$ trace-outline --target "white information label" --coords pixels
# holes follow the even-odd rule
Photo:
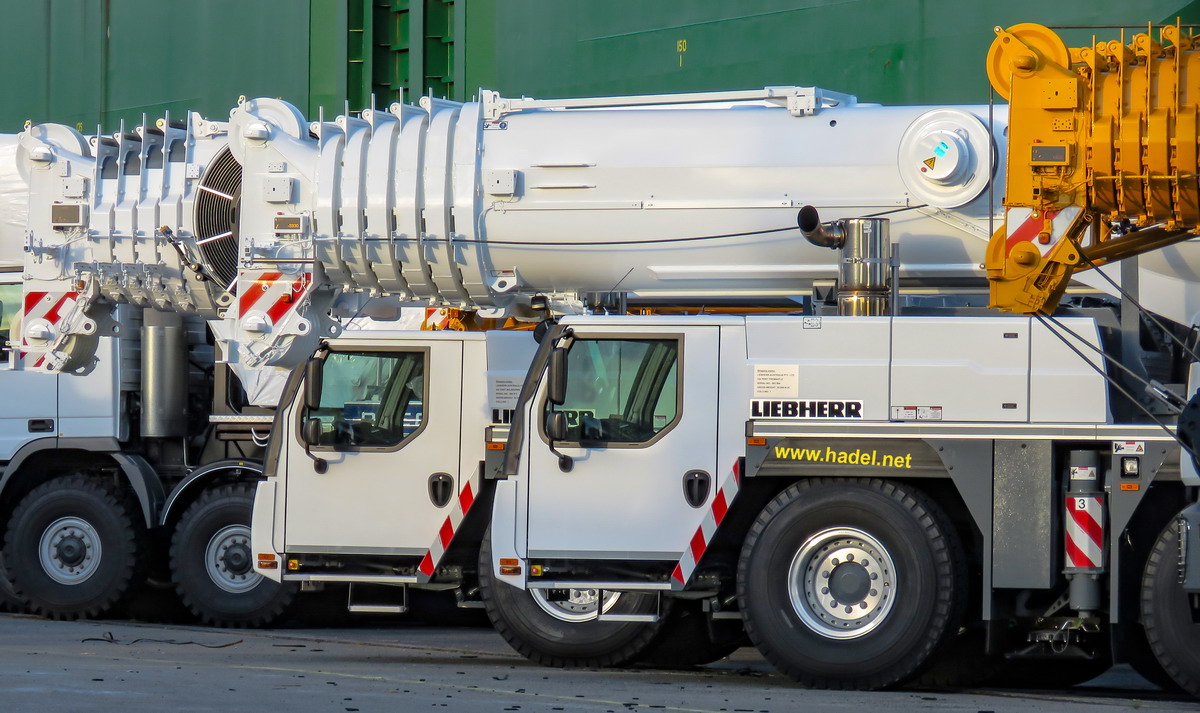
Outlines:
[[[514,376],[493,374],[489,375],[491,404],[492,409],[510,409],[515,408],[520,392],[523,378]]]
[[[759,399],[782,398],[795,398],[799,396],[799,365],[754,365],[754,384],[753,397]]]
[[[891,410],[892,415],[891,416],[892,420],[899,420],[903,421],[910,420],[916,420],[918,413],[918,407],[912,406],[894,406]]]
[[[922,406],[917,408],[916,420],[925,420],[942,421],[942,406]]]

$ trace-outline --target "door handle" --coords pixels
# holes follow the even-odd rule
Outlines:
[[[701,470],[689,470],[683,477],[683,488],[686,502],[693,508],[700,508],[706,503],[711,486],[711,477],[708,472]]]
[[[435,473],[429,477],[428,484],[429,496],[434,505],[439,508],[445,507],[449,503],[453,496],[454,492],[454,480],[448,473]]]
[[[54,432],[54,419],[31,419],[27,421],[28,428],[28,432],[33,433]]]

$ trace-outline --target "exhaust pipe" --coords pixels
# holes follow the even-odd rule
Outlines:
[[[808,241],[815,245],[840,250],[837,289],[838,314],[842,316],[879,316],[888,314],[890,290],[890,266],[891,258],[890,221],[884,218],[851,218],[821,223],[816,207],[807,204],[798,212],[797,221],[801,232]]]
[[[833,249],[841,249],[845,243],[845,231],[841,221],[833,221],[822,224],[817,209],[810,205],[805,205],[800,210],[797,217],[798,226],[803,236],[813,245]]]

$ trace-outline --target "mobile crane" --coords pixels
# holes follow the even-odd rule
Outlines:
[[[19,345],[20,379],[39,371],[91,380],[109,373],[102,440],[84,442],[21,434],[0,487],[8,518],[4,562],[15,587],[39,611],[59,616],[98,615],[118,602],[145,565],[146,532],[174,542],[173,575],[177,589],[204,620],[216,623],[263,623],[280,609],[279,592],[254,605],[247,593],[270,587],[248,569],[246,484],[259,478],[258,457],[286,376],[324,339],[336,338],[349,316],[381,317],[402,303],[481,308],[483,316],[535,317],[543,304],[558,312],[584,311],[618,292],[638,300],[782,300],[832,273],[818,250],[790,240],[778,217],[792,211],[800,176],[807,194],[825,194],[824,210],[849,210],[815,173],[835,160],[813,146],[838,146],[847,165],[891,166],[894,149],[963,127],[962,177],[929,181],[917,170],[883,172],[851,201],[886,211],[904,206],[909,185],[926,186],[934,200],[896,221],[908,231],[913,282],[976,279],[989,210],[981,206],[979,169],[991,156],[978,113],[946,109],[934,119],[922,108],[855,107],[854,97],[809,88],[775,87],[759,91],[545,102],[483,94],[481,101],[461,105],[431,99],[309,123],[284,101],[242,100],[225,123],[190,115],[185,123],[164,120],[92,139],[53,123],[31,126],[20,136],[17,166],[29,188]],[[887,125],[876,144],[827,140],[838,121]],[[682,249],[654,238],[675,224],[725,232]],[[607,235],[642,235],[634,271],[597,241]],[[101,347],[130,351],[159,334],[158,352],[142,351],[140,379],[123,358],[98,356]],[[964,245],[960,262],[921,262],[948,234]],[[188,509],[202,497],[216,514],[190,529]],[[104,481],[83,512],[66,501]],[[833,106],[848,112],[812,119]],[[964,205],[951,217],[940,205]],[[216,407],[199,406],[215,393]]]
[[[1069,685],[1126,659],[1153,681],[1198,694],[1193,549],[1195,469],[1185,419],[1176,427],[1153,424],[1183,409],[1191,347],[1186,326],[1194,323],[1191,246],[1179,243],[1196,231],[1186,209],[1196,159],[1185,146],[1196,144],[1180,115],[1196,112],[1185,88],[1195,49],[1178,28],[1074,51],[1037,24],[1001,30],[988,59],[992,83],[1011,103],[1003,225],[987,249],[992,305],[1033,315],[999,318],[967,301],[948,316],[908,298],[900,305],[887,281],[888,221],[880,217],[820,221],[820,210],[800,210],[798,226],[814,245],[840,248],[838,317],[814,300],[801,316],[568,317],[545,333],[506,425],[492,425],[490,444],[505,438],[504,463],[487,467],[484,442],[464,461],[482,461],[426,547],[370,553],[345,532],[322,548],[302,531],[324,512],[329,493],[298,518],[291,500],[321,477],[323,490],[379,470],[355,440],[375,437],[336,423],[352,404],[324,399],[319,374],[358,348],[330,346],[288,390],[276,432],[288,432],[259,488],[252,538],[262,574],[284,581],[340,577],[342,581],[459,588],[468,599],[475,584],[497,628],[523,655],[550,665],[591,665],[664,657],[688,663],[719,657],[737,636],[715,636],[715,626],[742,621],[751,641],[785,674],[821,688],[880,688],[925,676],[953,680],[986,669],[1021,681]],[[1007,119],[1001,108],[992,115],[991,131],[972,141],[969,120],[887,155],[900,165],[858,175],[909,178],[900,185],[900,202],[917,197],[944,225],[961,228],[992,214],[987,180],[971,185]],[[1100,272],[1077,274],[1150,249],[1180,259],[1125,270],[1122,314],[1082,297],[1061,316],[1051,316],[1073,277],[1105,284]],[[513,131],[570,114],[578,123],[621,102],[513,103],[487,116]],[[858,132],[869,126],[882,141],[904,137],[869,107],[824,107],[798,122]],[[491,174],[514,211],[542,193],[510,187],[509,172]],[[522,155],[532,168],[568,168],[589,176],[590,155],[557,162]],[[1147,384],[1159,405],[1107,376],[1119,359],[1136,383]],[[645,239],[640,223],[607,234],[629,235],[620,269]],[[561,192],[602,186],[575,175],[547,185]],[[352,516],[375,521],[389,505],[360,501]],[[880,212],[887,201],[863,199],[842,217]],[[1139,300],[1171,320],[1129,318]],[[821,148],[845,156],[838,132],[822,133]],[[398,450],[381,460],[425,472]],[[1105,168],[1106,147],[1124,164]]]
[[[808,388],[825,376],[821,389],[833,388],[842,377],[807,366],[826,358],[820,350],[805,352],[806,345],[765,357],[777,362],[746,367],[747,354],[725,352],[727,340],[737,342],[737,333],[760,345],[795,327],[796,318],[721,318],[627,321],[622,318],[578,318],[548,336],[515,407],[503,478],[489,483],[477,449],[494,454],[480,438],[474,448],[461,447],[457,473],[438,471],[425,484],[431,506],[442,511],[428,520],[441,526],[429,533],[430,547],[417,541],[383,545],[364,540],[320,542],[321,532],[289,541],[289,528],[303,526],[288,514],[288,495],[308,473],[331,476],[315,487],[348,492],[335,477],[353,472],[356,461],[394,449],[393,460],[435,429],[406,430],[405,422],[418,423],[439,404],[423,397],[425,385],[417,386],[414,358],[394,359],[390,372],[373,366],[376,378],[386,375],[368,398],[323,400],[324,369],[335,356],[347,363],[369,346],[369,337],[342,350],[335,341],[320,349],[321,339],[341,334],[338,323],[326,318],[336,293],[360,292],[375,299],[426,300],[454,306],[492,308],[495,314],[528,314],[545,305],[561,313],[601,307],[614,292],[639,301],[698,302],[776,299],[800,294],[836,274],[836,267],[821,259],[822,249],[785,240],[793,231],[778,216],[810,202],[819,206],[821,216],[849,218],[894,210],[891,227],[903,247],[899,274],[906,287],[932,286],[941,292],[970,293],[997,205],[989,190],[992,167],[1003,163],[1005,110],[971,109],[891,108],[857,105],[851,97],[802,88],[770,88],[762,92],[552,101],[506,99],[486,93],[479,102],[460,105],[424,99],[420,108],[393,106],[387,112],[367,111],[361,119],[342,117],[337,122],[308,124],[293,108],[271,99],[239,104],[228,125],[228,160],[241,167],[237,193],[210,184],[227,211],[223,227],[213,231],[179,227],[145,242],[178,253],[182,278],[171,285],[209,282],[218,259],[205,252],[225,243],[238,245],[237,257],[226,262],[229,281],[216,297],[225,300],[236,319],[219,327],[218,340],[236,369],[284,368],[305,362],[317,350],[318,359],[287,389],[279,389],[277,380],[251,398],[267,404],[283,392],[286,407],[275,414],[275,432],[287,432],[271,455],[256,507],[253,542],[259,574],[284,581],[357,581],[361,583],[459,588],[466,599],[475,597],[471,578],[478,575],[484,596],[502,632],[523,652],[547,663],[611,663],[643,657],[652,645],[671,639],[662,632],[680,633],[681,621],[702,623],[687,633],[719,650],[718,642],[707,636],[710,623],[745,618],[754,638],[750,603],[738,599],[730,562],[736,569],[739,539],[757,516],[768,518],[764,495],[777,487],[789,492],[824,485],[840,490],[851,481],[819,481],[789,464],[774,469],[779,478],[759,478],[775,446],[796,455],[800,445],[741,443],[747,421],[785,429],[788,420],[812,418],[817,431],[833,418],[866,418],[884,427],[914,421],[916,434],[952,403],[948,395],[940,404],[917,399],[880,409],[857,398],[783,398],[784,391]],[[696,389],[708,378],[708,394],[715,398],[714,373],[721,385],[742,381],[720,397],[743,427],[688,443],[709,442],[735,466],[718,485],[714,467],[690,469],[682,485],[682,499],[700,502],[683,516],[673,513],[647,518],[653,533],[629,527],[631,541],[622,556],[595,539],[613,535],[611,523],[627,511],[608,512],[619,485],[590,481],[589,498],[564,501],[554,496],[568,463],[577,473],[611,453],[630,461],[669,441],[675,449],[686,428],[677,402],[674,421],[649,396],[667,392],[669,383],[690,404],[686,414],[706,411],[690,405],[705,395]],[[1028,321],[1012,330],[965,316],[956,329],[973,328],[1045,350],[1046,369],[1002,385],[997,390],[1039,388],[1025,403],[1002,401],[992,410],[965,405],[957,417],[1023,423],[1032,434],[1059,420],[1090,423],[1062,438],[1086,447],[1110,437],[1104,382],[1077,356],[1053,345],[1051,332]],[[908,495],[924,512],[946,511],[948,516],[929,515],[938,525],[928,539],[951,552],[940,559],[934,578],[940,584],[966,566],[953,543],[998,518],[992,497],[1017,491],[1023,483],[993,482],[964,496],[953,475],[937,474],[938,461],[948,471],[947,457],[935,454],[924,465],[916,452],[871,451],[870,466],[852,431],[843,431],[846,448],[807,449],[822,456],[822,474],[850,479],[880,465],[922,469],[923,479],[879,480],[907,502]],[[1018,469],[1043,497],[1035,510],[1046,524],[1037,540],[1037,561],[1025,571],[995,560],[1022,551],[1028,540],[964,548],[980,561],[986,588],[978,616],[967,620],[987,632],[990,651],[1010,650],[1015,639],[1010,630],[1034,620],[1033,608],[1060,584],[1048,533],[1060,525],[1055,482],[1045,483],[1045,462],[1069,459],[1056,444]],[[819,685],[884,686],[913,676],[951,642],[962,610],[959,593],[950,592],[949,602],[935,618],[931,631],[900,665],[893,660],[874,670],[828,670],[811,661],[797,663],[788,659],[789,644],[756,642],[783,670]],[[625,418],[596,418],[614,408],[595,393],[582,398],[561,375],[582,371],[570,361],[612,346],[589,342],[623,341],[636,343],[618,347],[616,363],[645,367],[650,386],[627,404],[642,404]],[[1106,621],[1119,636],[1130,637],[1128,612],[1081,610],[1080,628],[1052,635],[1042,628],[1020,653],[1027,657],[1060,647],[1083,662],[1102,661],[1106,650],[1087,627]],[[826,647],[848,642],[847,649],[875,641],[904,616],[886,616],[896,607],[868,590],[862,597],[868,611],[862,635],[841,637],[830,634],[847,620],[818,602],[792,603],[809,614],[808,628]],[[1182,486],[1172,485],[1172,469],[1147,462],[1134,491],[1148,496],[1114,495],[1110,510],[1163,499],[1175,506],[1138,506],[1137,517],[1127,520],[1142,526],[1185,503]],[[823,348],[845,350],[848,363],[860,358],[851,347],[896,338],[876,318],[864,317],[857,338],[842,337],[860,327],[813,313],[809,336]],[[41,368],[75,367],[89,360],[88,322],[42,333],[41,342],[24,345],[46,357]],[[104,306],[104,300],[87,301],[112,284],[140,287],[150,273],[141,269],[87,270],[88,260],[73,261],[86,268],[70,274],[85,306]],[[707,376],[693,377],[670,370],[681,358],[660,340],[698,349],[696,364],[708,363],[703,351],[720,343],[721,363],[743,364],[727,374],[712,367]],[[1074,604],[1096,605],[1096,583],[1130,581],[1117,575],[1118,560],[1105,572],[1072,572]],[[975,447],[955,456],[978,467],[997,463],[995,445],[1023,452],[1029,449],[1004,426],[1001,438],[991,438],[992,456]],[[556,390],[566,409],[548,409],[561,415],[533,428],[536,389]],[[1134,427],[1120,432],[1133,438],[1130,449],[1153,447],[1174,442],[1163,431]],[[877,311],[884,292],[876,287],[846,296],[847,310]],[[628,495],[656,480],[645,472],[650,463],[617,470],[631,480],[621,502],[628,509]],[[918,352],[903,366],[918,374],[935,369],[952,373],[951,365]],[[865,564],[861,572],[846,570],[838,575],[849,596],[873,573]],[[804,225],[821,245],[837,244],[834,227],[822,232],[810,210]],[[1185,299],[1167,299],[1158,312],[1188,324]],[[858,363],[864,373],[898,364],[893,353]],[[883,400],[908,396],[864,379],[860,386]],[[1054,396],[1053,382],[1067,385],[1061,393],[1086,395],[1071,409]],[[851,553],[888,550],[886,541],[849,542]],[[932,321],[925,326],[910,321],[916,334],[938,335],[952,323]],[[878,223],[847,223],[842,228],[879,237]],[[1084,342],[1100,345],[1094,322],[1067,322],[1078,331],[1096,331]],[[883,265],[876,254],[850,255],[852,265]],[[305,517],[328,517],[327,501],[314,500]],[[473,347],[475,365],[492,364],[489,347]],[[679,150],[680,138],[701,142],[711,153]],[[834,563],[818,545],[810,551],[813,564]],[[643,450],[627,446],[657,428],[666,435],[653,435]],[[1183,265],[1169,265],[1152,274],[1186,275]],[[385,393],[390,398],[387,427],[378,422]],[[486,386],[493,394],[513,392],[511,380],[503,390],[493,381]],[[665,507],[672,495],[638,499]],[[627,447],[600,447],[616,433]],[[541,443],[545,435],[565,435],[565,443]],[[490,518],[475,503],[495,500]],[[492,425],[493,446],[504,433],[503,424]],[[193,179],[202,182],[214,169],[215,160]],[[993,533],[1012,534],[1016,528],[1006,521]],[[1075,464],[1081,474],[1095,472],[1093,463]],[[853,180],[857,193],[835,179],[840,175]],[[31,245],[31,252],[52,247],[53,240]],[[736,398],[756,389],[768,398]],[[474,547],[481,549],[483,566],[475,568]],[[797,258],[780,266],[781,249]],[[627,374],[608,381],[620,387],[630,380]],[[546,363],[552,378],[538,386]],[[241,213],[232,222],[227,210],[236,205]],[[671,544],[672,531],[684,531],[677,544]],[[490,524],[491,539],[476,534]],[[40,236],[61,237],[60,232],[42,230]],[[476,377],[471,387],[478,397],[481,383]],[[677,466],[678,452],[663,457]],[[1026,32],[1010,32],[1025,44]],[[630,333],[641,332],[646,339],[628,339]],[[585,500],[596,507],[580,514]],[[496,412],[492,419],[507,420],[510,415]],[[804,370],[795,360],[807,353]],[[1138,663],[1153,668],[1153,656]],[[967,436],[951,434],[951,440],[970,440]],[[1127,594],[1119,599],[1126,608],[1131,600]],[[1035,69],[1042,56],[1032,51]],[[1145,558],[1144,546],[1133,556]],[[1021,348],[1013,349],[1019,365]],[[758,632],[772,629],[760,622]],[[949,535],[948,520],[957,530]]]
[[[1080,304],[1057,313],[1070,277],[1150,250],[1170,252],[1173,269],[1185,271],[1196,224],[1195,42],[1178,26],[1070,51],[1052,31],[1033,24],[998,30],[987,61],[993,87],[1010,102],[1004,221],[987,248],[992,305],[1023,317],[886,309],[887,221],[873,218],[821,222],[815,210],[801,210],[799,224],[811,242],[841,249],[840,316],[565,319],[551,332],[518,402],[494,499],[492,537],[480,555],[482,595],[498,630],[531,659],[549,660],[564,647],[561,626],[551,626],[524,593],[594,588],[593,618],[603,622],[610,597],[637,597],[641,621],[615,615],[609,651],[636,645],[681,597],[701,597],[712,616],[738,616],[754,644],[779,670],[811,686],[877,689],[928,674],[957,679],[975,670],[1065,686],[1098,674],[1115,658],[1128,661],[1153,681],[1200,696],[1200,627],[1197,622],[1195,411],[1194,346],[1195,307],[1186,292],[1158,298],[1161,315],[1138,318],[1134,270],[1124,272],[1122,322]],[[1138,351],[1157,341],[1162,363],[1148,375]],[[938,143],[927,154],[932,168],[955,149]],[[580,404],[599,405],[593,418],[570,423]],[[589,393],[597,382],[616,385],[604,396]],[[582,504],[565,495],[582,490],[594,494]],[[601,652],[581,637],[573,651]],[[1143,298],[1162,285],[1141,281]]]

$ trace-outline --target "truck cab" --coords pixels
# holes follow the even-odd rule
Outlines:
[[[853,316],[568,317],[547,337],[552,346],[532,368],[515,412],[480,575],[485,604],[499,632],[534,661],[554,662],[569,622],[608,627],[608,641],[574,644],[597,660],[639,658],[636,650],[699,618],[700,642],[719,653],[719,642],[703,637],[721,623],[738,622],[767,659],[788,676],[817,687],[879,688],[910,680],[966,651],[1014,677],[1041,665],[1066,677],[1105,670],[1115,654],[1131,661],[1138,655],[1133,644],[1113,649],[1110,642],[1145,637],[1136,615],[1137,595],[1127,581],[1146,564],[1154,536],[1178,509],[1183,493],[1173,431],[1156,425],[1112,420],[1098,321],[1091,316],[1057,316],[1051,325],[1028,316]],[[545,606],[570,591],[592,593],[571,608]]]
[[[497,447],[536,345],[530,332],[380,331],[350,332],[324,345],[292,379],[274,425],[264,481],[257,486],[251,541],[258,573],[277,580],[319,586],[325,583],[349,583],[351,611],[404,611],[406,586],[459,587],[464,571],[474,572],[476,552],[470,543],[459,546],[467,514],[488,509],[475,503],[490,497],[489,443]]]

